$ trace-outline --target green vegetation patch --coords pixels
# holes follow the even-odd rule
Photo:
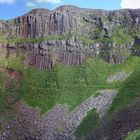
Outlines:
[[[5,38],[3,33],[0,31],[0,43],[3,43],[1,44],[6,43],[6,38]]]
[[[14,108],[17,101],[19,101],[19,94],[17,94],[18,92],[17,85],[18,84],[13,81],[8,81],[8,78],[6,82],[6,75],[3,74],[5,73],[0,72],[0,81],[1,79],[0,88],[0,118],[2,118],[6,120],[9,120],[13,118],[14,117],[12,112],[13,112],[15,108]],[[2,74],[2,78],[1,76]]]
[[[9,60],[8,67],[10,67],[23,72],[23,77],[21,81],[20,86],[18,93],[20,99],[24,101],[28,104],[35,107],[37,106],[41,108],[43,112],[47,111],[51,108],[57,103],[68,103],[72,110],[79,105],[90,96],[93,95],[97,96],[96,91],[104,89],[119,89],[120,92],[118,96],[113,102],[112,111],[124,105],[129,103],[129,98],[130,100],[133,98],[126,97],[129,93],[121,94],[121,90],[126,86],[126,90],[129,82],[131,83],[131,81],[135,75],[130,76],[130,81],[127,80],[123,82],[117,82],[110,84],[107,83],[106,80],[109,76],[114,74],[120,71],[131,72],[135,71],[139,71],[138,66],[140,62],[140,57],[132,57],[122,64],[115,64],[117,65],[110,64],[100,59],[88,59],[86,62],[79,66],[69,67],[62,64],[57,64],[53,69],[49,70],[50,69],[44,70],[38,70],[32,67],[25,69],[20,62],[20,59],[13,58]],[[140,80],[139,79],[139,75],[137,75],[136,81]],[[138,84],[137,85],[138,92],[139,91]],[[125,102],[122,100],[128,100]],[[121,101],[116,101],[117,99]],[[136,83],[135,81],[132,83]],[[136,92],[136,90],[133,91]]]
[[[66,34],[64,35],[49,35],[45,37],[35,38],[16,38],[18,37],[9,38],[7,39],[7,43],[10,43],[8,44],[13,43],[38,43],[51,40],[69,40],[67,39],[71,38],[72,35],[70,34]]]
[[[42,71],[31,68],[24,70],[24,76],[21,82],[20,93],[22,99],[30,105],[33,106],[38,106],[44,111],[46,111],[51,108],[57,103],[68,103],[72,109],[81,104],[81,102],[88,98],[91,95],[97,95],[96,91],[99,89],[103,89],[108,85],[105,81],[109,74],[109,64],[101,60],[95,59],[90,59],[80,66],[76,67],[72,67],[64,66],[63,64],[59,64],[52,69],[50,70],[42,70]]]
[[[17,59],[13,58],[8,59],[9,62],[7,66],[23,72],[23,77],[19,83],[19,87],[17,91],[15,91],[17,84],[11,83],[7,89],[3,91],[2,88],[3,86],[0,87],[0,112],[7,112],[13,107],[16,102],[21,100],[31,106],[35,107],[39,107],[43,113],[47,111],[52,108],[55,104],[60,103],[62,104],[67,103],[69,104],[71,109],[75,108],[79,105],[85,100],[92,95],[99,96],[96,91],[106,89],[118,89],[119,93],[113,102],[110,112],[118,111],[119,109],[124,107],[130,104],[134,101],[139,97],[140,89],[139,83],[140,83],[140,57],[130,57],[125,63],[121,64],[115,64],[117,65],[110,64],[100,59],[91,58],[86,60],[82,65],[78,66],[69,67],[59,63],[52,69],[40,70],[34,69],[36,68],[30,67],[25,69],[20,61],[20,58]],[[95,114],[94,110],[92,115],[87,115],[88,119],[84,119],[82,124],[79,126],[75,135],[79,138],[83,137],[82,132],[85,136],[89,132],[93,130],[95,125],[97,121],[96,121],[88,127],[86,121],[92,122]],[[111,75],[113,75],[120,71],[124,71],[128,73],[133,72],[127,80],[123,81],[114,82],[111,84],[107,84],[106,79]],[[2,74],[1,72],[1,81],[3,81]],[[9,98],[12,99],[9,103]],[[1,117],[3,115],[5,114],[1,113]],[[16,95],[12,93],[17,93]]]
[[[133,132],[128,135],[125,139],[126,140],[140,140],[140,130],[137,130]]]
[[[136,100],[140,98],[140,58],[135,57],[135,58],[132,59],[126,62],[127,63],[129,62],[128,66],[129,65],[128,69],[132,69],[132,72],[130,76],[123,82],[121,84],[119,87],[119,92],[117,96],[113,102],[112,106],[110,111],[112,112],[117,111],[122,108],[127,106],[127,105],[131,104]]]
[[[140,45],[135,45],[134,48],[140,51]]]
[[[93,45],[97,42],[96,41],[87,37],[79,35],[77,35],[80,40],[81,40],[84,45]]]
[[[93,34],[95,39],[99,38],[101,34],[102,33],[100,28],[94,27],[93,30]]]
[[[133,41],[133,38],[128,34],[124,32],[124,30],[125,28],[121,26],[118,26],[113,29],[113,33],[110,39],[114,42],[116,42],[119,46],[121,44],[125,44],[125,43]]]
[[[79,140],[84,140],[86,137],[87,136],[91,133],[94,129],[95,128],[98,126],[99,122],[99,117],[95,109],[91,110],[90,113],[89,111],[87,115],[83,120],[81,124],[80,124],[76,130],[75,135]]]
[[[0,132],[3,132],[4,130],[4,128],[1,124],[0,126]]]

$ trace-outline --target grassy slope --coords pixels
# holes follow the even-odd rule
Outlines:
[[[125,139],[126,140],[140,140],[140,130],[137,130],[133,132],[128,135]]]
[[[119,93],[117,97],[114,101],[111,108],[110,112],[113,112],[118,110],[123,107],[124,107],[129,104],[133,103],[133,101],[137,99],[139,100],[140,96],[140,67],[139,58],[133,58],[129,64],[128,63],[129,67],[133,67],[132,73],[130,77],[126,80],[123,82],[122,83],[119,88]]]
[[[91,95],[96,93],[95,92],[95,91],[106,86],[106,83],[100,81],[105,81],[106,78],[109,73],[109,71],[107,70],[110,66],[106,63],[100,60],[95,60],[89,59],[87,62],[82,65],[78,67],[68,67],[61,64],[59,64],[52,70],[48,70],[38,71],[34,69],[31,68],[24,71],[25,76],[21,85],[21,90],[22,98],[28,103],[33,106],[37,106],[37,105],[41,107],[43,111],[45,111],[49,109],[54,105],[57,103],[68,103],[72,109],[74,108]],[[103,69],[100,68],[102,65]]]
[[[98,114],[97,114],[95,109],[94,109],[89,112],[88,113],[86,117],[84,118],[82,122],[77,129],[75,133],[76,138],[78,138],[80,140],[85,140],[86,136],[90,134],[92,131],[92,130],[98,126],[99,120]]]
[[[61,64],[56,65],[52,70],[42,70],[42,71],[31,68],[24,69],[19,59],[15,58],[9,60],[9,66],[14,68],[23,72],[24,76],[20,84],[20,88],[17,95],[12,103],[8,105],[12,106],[17,100],[23,100],[28,104],[35,107],[37,106],[41,108],[43,112],[48,111],[53,106],[57,103],[68,103],[71,109],[73,109],[77,106],[83,101],[91,95],[96,95],[96,91],[102,89],[107,89],[109,88],[114,89],[118,89],[119,93],[117,97],[114,101],[111,108],[110,112],[114,112],[135,100],[135,98],[139,96],[140,86],[138,86],[140,73],[140,58],[136,57],[132,57],[124,63],[115,65],[109,64],[99,59],[88,59],[85,63],[80,66],[74,67],[68,67]],[[87,134],[92,130],[93,130],[95,126],[98,122],[98,120],[93,123],[93,121],[96,117],[90,115],[84,119],[82,124],[78,128],[76,134],[79,138],[83,138],[83,130]],[[118,82],[110,84],[106,83],[106,79],[111,75],[120,71],[124,71],[128,72],[132,71],[132,75],[124,82]],[[3,108],[3,110],[7,110],[8,108],[7,103],[3,104],[3,102],[7,97],[11,96],[13,92],[12,90],[15,85],[0,94],[1,96],[5,95],[0,101],[0,108]],[[4,62],[2,62],[1,65],[4,65]],[[87,132],[85,128],[88,130]]]
[[[130,72],[131,70],[132,74],[128,79],[123,82],[118,82],[111,85],[110,84],[110,88],[115,88],[119,90],[118,96],[117,97],[113,102],[112,106],[109,112],[112,113],[115,111],[118,111],[119,109],[124,107],[132,103],[136,99],[140,96],[140,88],[139,84],[140,78],[140,69],[139,71],[140,65],[140,58],[134,57],[133,57],[129,59],[129,60],[122,64],[119,64],[111,66],[111,72],[110,74],[115,72],[116,71],[123,71]],[[84,119],[80,126],[78,128],[75,134],[80,140],[87,135],[90,134],[90,131],[93,130],[98,123],[98,121],[94,115],[90,118],[88,116]],[[92,122],[90,124],[90,126],[88,122]],[[82,134],[84,133],[85,135]]]

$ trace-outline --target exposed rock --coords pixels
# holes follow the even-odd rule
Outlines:
[[[110,83],[118,81],[122,81],[128,78],[131,73],[121,72],[119,72],[114,75],[110,75],[112,76],[108,77],[107,82]]]
[[[65,137],[64,132],[66,128],[67,127],[66,122],[69,121],[69,114],[70,116],[69,108],[67,104],[63,105],[59,104],[61,105],[57,105],[52,108],[48,113],[43,115],[42,118],[42,131],[41,135],[42,134],[40,138],[42,140],[67,140],[70,138],[66,136]]]
[[[40,113],[38,109],[34,109],[25,105],[26,104],[21,103],[17,103],[17,114],[15,118],[9,121],[5,122],[0,119],[0,125],[3,125],[5,129],[4,130],[0,135],[0,140],[35,140],[37,137],[39,133],[38,133],[40,130]]]
[[[135,36],[137,37],[135,37],[135,42],[134,46],[135,46],[133,49],[134,54],[138,56],[140,56],[140,37]]]
[[[82,63],[86,58],[91,57],[100,56],[107,61],[114,64],[124,62],[131,54],[132,50],[137,51],[133,49],[134,45],[134,40],[128,40],[120,44],[115,44],[115,42],[106,41],[106,39],[111,39],[111,38],[116,27],[124,27],[120,30],[126,34],[131,34],[132,30],[134,34],[140,31],[140,10],[129,10],[131,9],[124,10],[112,11],[98,10],[84,9],[73,6],[60,6],[54,10],[40,9],[35,9],[24,15],[16,18],[12,20],[4,21],[0,21],[0,49],[5,47],[7,51],[6,56],[14,55],[19,56],[25,54],[25,59],[26,65],[33,65],[40,69],[50,68],[54,66],[58,61],[70,66],[73,65],[78,65]],[[12,40],[8,45],[4,42],[6,38]],[[93,42],[92,38],[93,39],[98,39],[100,41]],[[44,39],[48,37],[47,41]],[[3,38],[3,42],[2,43],[1,38]],[[29,41],[26,39],[33,39]]]

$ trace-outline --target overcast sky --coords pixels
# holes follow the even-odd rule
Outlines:
[[[126,8],[140,8],[140,0],[0,0],[0,19],[10,19],[20,15],[24,14],[30,10],[34,8],[42,8],[53,9],[60,5],[67,5],[65,4],[75,5],[81,7],[87,8],[100,9],[106,9],[108,10]]]

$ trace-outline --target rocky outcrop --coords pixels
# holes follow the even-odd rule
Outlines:
[[[135,42],[133,51],[135,55],[140,56],[140,37],[135,36],[137,37],[135,37]]]
[[[37,38],[49,35],[50,34],[54,35],[55,34],[60,34],[69,33],[73,31],[70,31],[78,25],[78,18],[77,18],[80,13],[79,14],[80,9],[76,7],[70,6],[66,6],[64,7],[60,7],[52,11],[45,9],[35,9],[24,15],[20,17],[18,17],[12,20],[0,22],[0,29],[4,32],[5,32],[7,37],[12,37],[31,38]]]
[[[114,75],[109,76],[106,81],[109,83],[111,83],[119,81],[123,81],[127,79],[131,73],[132,72],[127,73],[123,71],[121,72],[119,72]]]
[[[82,63],[86,58],[91,57],[99,56],[109,62],[115,64],[124,62],[128,58],[131,53],[137,51],[132,51],[135,43],[132,34],[135,35],[140,31],[140,10],[129,10],[131,9],[114,11],[96,10],[84,9],[73,6],[60,6],[54,10],[40,9],[35,9],[24,15],[16,18],[12,20],[4,21],[0,21],[0,48],[6,48],[9,56],[15,54],[16,56],[25,55],[25,65],[33,65],[41,69],[50,68],[54,66],[58,61],[70,66],[73,65],[78,65]]]

